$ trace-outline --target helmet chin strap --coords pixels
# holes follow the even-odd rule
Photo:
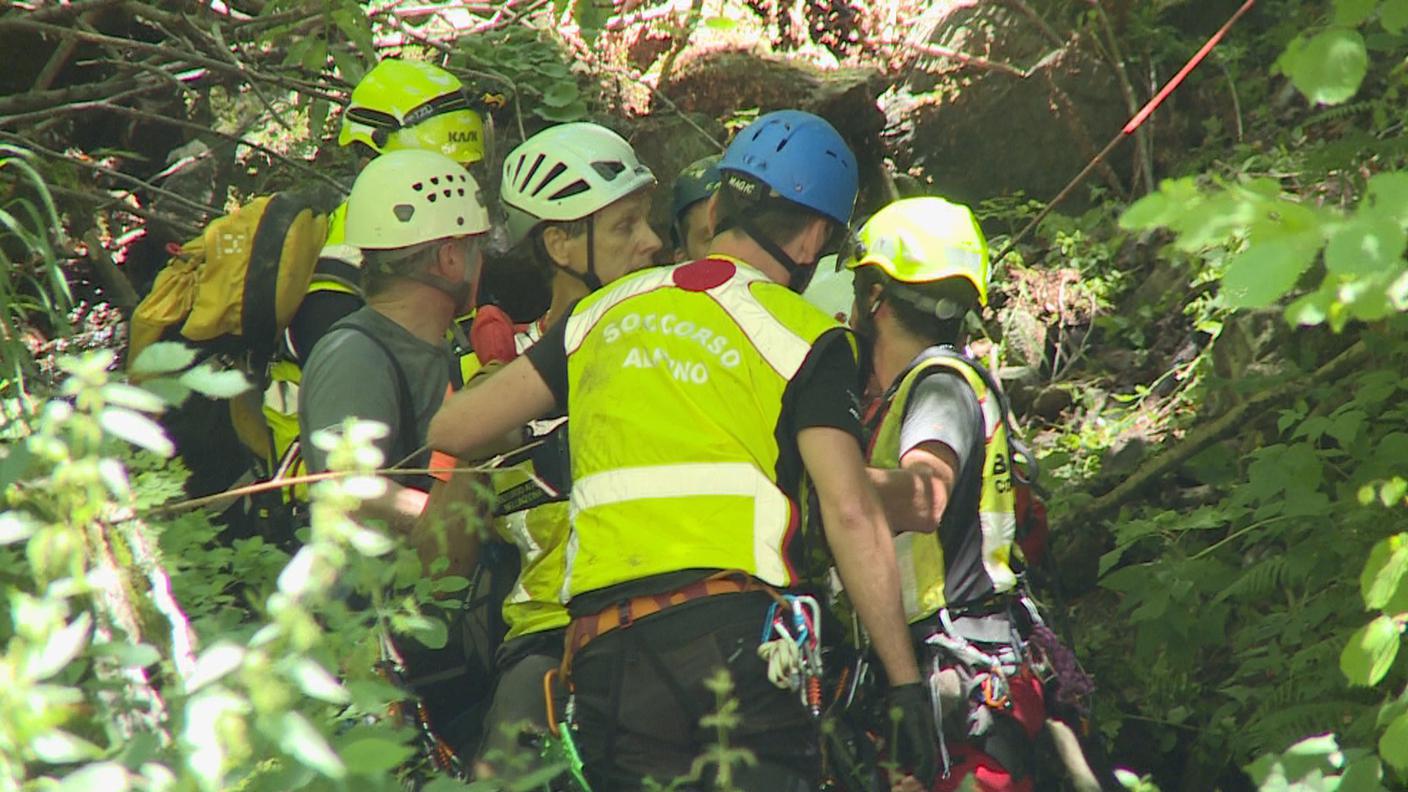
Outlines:
[[[583,283],[589,292],[594,292],[602,288],[603,284],[596,273],[595,264],[595,235],[594,231],[595,225],[594,217],[590,216],[587,219],[587,259],[585,273],[579,273],[568,266],[558,265],[559,270]]]
[[[815,266],[807,267],[800,264],[771,239],[760,231],[749,217],[740,217],[733,225],[745,233],[761,248],[785,269],[789,276],[788,287],[799,294],[804,291],[815,273]]]

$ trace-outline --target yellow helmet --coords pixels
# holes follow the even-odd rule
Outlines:
[[[990,248],[970,208],[938,197],[914,197],[899,200],[887,205],[871,217],[855,236],[846,255],[845,265],[851,269],[867,266],[876,266],[892,279],[901,283],[924,284],[955,277],[968,280],[976,289],[979,302],[986,306]]]
[[[484,149],[484,120],[471,106],[461,81],[445,69],[423,62],[386,59],[370,70],[354,88],[349,105],[343,115],[338,142],[344,146],[358,140],[380,153],[411,149],[435,151],[465,165],[482,160]]]

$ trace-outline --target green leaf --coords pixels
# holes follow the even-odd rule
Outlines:
[[[234,370],[217,371],[208,364],[202,364],[182,374],[179,380],[182,384],[201,394],[218,399],[231,398],[248,390],[250,386],[241,372]]]
[[[1331,283],[1324,283],[1321,287],[1294,300],[1286,309],[1286,318],[1289,323],[1300,326],[1312,326],[1324,323],[1336,301],[1336,291]]]
[[[1408,570],[1408,534],[1401,533],[1380,541],[1371,550],[1360,579],[1362,597],[1367,609],[1376,610],[1384,607],[1397,589]]]
[[[1390,217],[1402,224],[1408,224],[1408,171],[1393,171],[1375,175],[1369,181],[1367,187],[1367,202],[1374,213]],[[1408,0],[1403,0],[1407,6]]]
[[[149,374],[168,373],[182,370],[193,364],[196,358],[196,351],[178,342],[162,341],[152,344],[143,350],[128,368],[133,374]]]
[[[42,650],[28,658],[25,670],[29,677],[36,680],[44,680],[58,673],[83,651],[87,643],[91,620],[86,611],[71,623],[50,635]]]
[[[1408,713],[1399,715],[1394,721],[1393,720],[1378,741],[1379,755],[1390,765],[1401,773],[1408,772]]]
[[[1379,20],[1384,29],[1390,33],[1397,34],[1401,33],[1408,28],[1408,0],[1383,0],[1379,8]]]
[[[1349,27],[1357,26],[1367,19],[1373,12],[1377,4],[1377,0],[1334,0],[1334,24]]]
[[[1378,757],[1370,753],[1365,753],[1348,761],[1336,792],[1383,792],[1384,788],[1381,783],[1383,779],[1383,769]]]
[[[333,50],[332,57],[335,65],[343,80],[350,85],[356,85],[365,74],[365,70],[356,53],[339,47]]]
[[[333,676],[315,661],[305,658],[295,663],[290,673],[296,683],[303,692],[313,698],[336,704],[344,704],[350,700],[350,695]]]
[[[1367,71],[1368,59],[1363,37],[1356,31],[1342,28],[1330,28],[1319,33],[1307,41],[1298,38],[1286,49],[1278,63],[1296,87],[1313,103],[1337,104],[1354,97]]]
[[[576,84],[572,82],[561,81],[555,83],[544,92],[542,99],[542,103],[550,107],[560,108],[568,106],[579,99],[580,93]]]
[[[349,772],[361,775],[377,775],[387,773],[400,765],[416,753],[414,748],[384,738],[363,738],[341,746],[339,753],[343,757]]]
[[[182,384],[176,379],[164,377],[142,381],[142,387],[146,390],[157,395],[167,404],[174,407],[179,407],[190,395],[191,389]]]
[[[55,792],[126,792],[130,787],[130,777],[126,769],[116,762],[104,762],[87,766],[65,777],[58,786],[50,788]]]
[[[1395,477],[1384,483],[1379,495],[1381,502],[1385,507],[1391,508],[1399,504],[1408,492],[1408,481],[1401,477]]]
[[[432,584],[432,590],[436,593],[449,593],[461,591],[468,587],[469,581],[465,578],[461,576],[445,576],[434,580]]]
[[[37,526],[27,514],[17,511],[0,512],[0,546],[11,544],[26,540],[32,536]]]
[[[1341,654],[1340,665],[1342,671],[1352,685],[1372,686],[1380,681],[1392,665],[1398,651],[1401,639],[1399,627],[1392,618],[1380,616],[1354,633]]]
[[[342,761],[331,748],[321,733],[305,718],[297,712],[286,712],[280,722],[280,747],[300,762],[329,778],[340,779],[346,775],[346,769]]]
[[[100,756],[103,752],[96,745],[63,731],[55,729],[32,737],[31,736],[28,747],[40,760],[52,764],[66,764]]]
[[[564,123],[581,119],[587,114],[587,106],[579,99],[563,107],[554,107],[546,105],[535,107],[533,112],[545,120]]]
[[[94,645],[90,651],[95,656],[113,657],[120,665],[131,667],[146,667],[161,661],[161,656],[157,649],[148,644],[105,643]]]
[[[327,100],[320,98],[316,98],[311,101],[308,112],[309,122],[309,135],[316,140],[321,140],[324,134],[329,110],[329,104]]]
[[[174,445],[164,433],[160,426],[142,414],[120,407],[106,407],[98,415],[100,425],[108,434],[168,458],[174,454]]]
[[[408,619],[405,626],[407,631],[418,641],[428,648],[433,649],[441,649],[447,644],[448,634],[446,624],[438,618],[420,616]]]
[[[324,69],[328,55],[328,45],[326,40],[321,38],[315,38],[302,56],[302,66],[304,70],[313,74],[318,74]]]
[[[1397,221],[1390,217],[1376,214],[1361,214],[1337,230],[1331,237],[1325,251],[1325,261],[1328,272],[1342,276],[1366,276],[1401,267],[1403,250],[1408,246],[1408,235]]]
[[[575,0],[573,11],[573,16],[579,27],[583,40],[589,45],[593,44],[597,35],[614,11],[614,4],[609,0]]]
[[[1320,243],[1318,235],[1311,233],[1296,233],[1254,244],[1230,259],[1222,281],[1222,294],[1226,303],[1232,308],[1258,308],[1270,305],[1295,286],[1300,277],[1315,259]]]
[[[731,18],[722,16],[711,16],[703,20],[702,24],[707,27],[716,30],[725,31],[734,30],[737,26],[737,21]]]
[[[102,394],[105,400],[115,405],[146,413],[161,413],[165,408],[166,404],[161,397],[145,389],[121,383],[109,383],[102,388]]]

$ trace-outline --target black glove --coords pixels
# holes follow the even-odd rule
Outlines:
[[[892,761],[904,772],[912,773],[925,789],[931,788],[939,771],[937,742],[930,699],[924,685],[917,682],[890,687],[886,699],[887,708],[893,718],[898,710],[899,719],[894,728],[896,739],[890,748]]]

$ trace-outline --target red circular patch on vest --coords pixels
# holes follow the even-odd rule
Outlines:
[[[688,291],[703,292],[721,285],[729,280],[737,272],[734,263],[718,259],[702,259],[676,268],[672,274],[675,285]]]

